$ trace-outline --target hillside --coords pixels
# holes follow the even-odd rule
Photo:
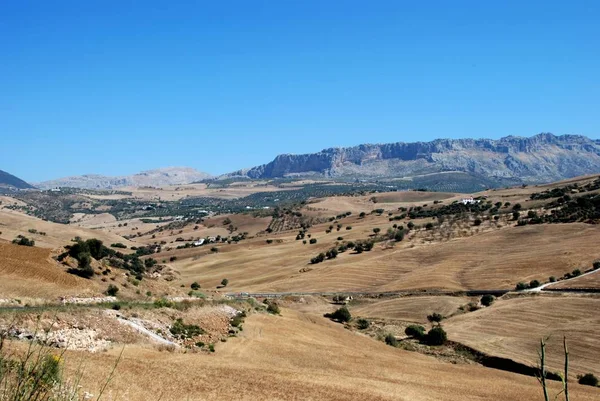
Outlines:
[[[89,189],[110,189],[130,186],[135,187],[141,187],[148,186],[159,187],[163,186],[187,184],[209,178],[209,174],[187,167],[170,167],[144,171],[133,175],[125,176],[106,176],[94,174],[90,174],[79,176],[75,176],[46,181],[38,183],[37,186],[42,189],[48,189],[58,187],[67,187]]]
[[[25,189],[32,188],[34,187],[23,180],[4,171],[0,170],[0,189],[4,187],[4,188],[8,188]]]
[[[486,139],[439,139],[429,142],[378,144],[367,144],[346,148],[330,148],[317,153],[300,155],[285,154],[278,156],[270,163],[244,170],[237,171],[228,175],[264,179],[297,176],[322,176],[344,178],[375,178],[408,177],[452,171],[465,172],[475,180],[489,180],[489,186],[501,186],[513,183],[539,183],[555,181],[576,176],[600,172],[600,141],[577,135],[556,136],[549,133],[543,133],[529,138],[510,136],[498,140]]]

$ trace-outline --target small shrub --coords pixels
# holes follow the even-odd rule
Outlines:
[[[515,288],[517,291],[521,291],[527,289],[527,284],[523,282],[519,282],[516,286]]]
[[[272,244],[273,242],[273,240],[271,239],[267,239],[266,242],[268,244]]]
[[[577,376],[579,384],[597,387],[599,382],[598,378],[593,374],[591,373],[585,373],[587,374]]]
[[[441,314],[437,313],[433,313],[433,314],[427,316],[427,320],[432,324],[437,323],[439,324],[443,319],[443,317]]]
[[[178,318],[171,327],[170,331],[173,336],[177,338],[182,339],[192,338],[199,335],[204,334],[204,330],[199,327],[199,326],[191,324],[185,324],[181,318]]]
[[[171,256],[169,259],[170,262],[173,262],[177,260],[177,257],[175,256]]]
[[[549,282],[553,282],[552,283],[556,282],[556,277],[554,276],[550,276],[549,278]]]
[[[105,293],[109,296],[116,296],[119,291],[119,288],[112,284],[110,284],[107,289]]]
[[[362,318],[361,318],[357,320],[357,325],[358,329],[363,330],[368,329],[370,326],[370,321],[366,319]]]
[[[426,336],[426,341],[428,345],[436,346],[443,345],[447,340],[447,334],[443,328],[439,326],[436,326],[429,331]]]
[[[572,271],[572,276],[575,277],[580,276],[582,273],[580,269],[576,269]]]
[[[338,242],[339,241],[343,241],[343,237],[339,236],[341,237],[337,237]]]
[[[425,328],[423,326],[417,325],[410,325],[405,329],[405,333],[406,335],[414,338],[420,340],[424,339],[426,334],[425,332]]]
[[[197,290],[201,288],[200,284],[197,282],[193,282],[190,287],[191,287],[192,290]]]
[[[482,220],[478,218],[474,220],[474,226],[480,226],[482,224]]]
[[[311,244],[315,244],[317,243],[317,239],[313,238],[311,238],[309,242]]]
[[[214,344],[209,344],[208,348],[210,352],[214,353],[215,351]]]
[[[386,335],[385,339],[385,343],[388,345],[395,347],[397,347],[398,343],[398,342],[396,338],[393,334],[390,333]]]
[[[346,230],[352,230],[352,226],[346,226]]]
[[[267,307],[267,312],[273,314],[280,314],[280,310],[279,306],[275,303],[274,302],[270,302]]]
[[[218,253],[219,251],[220,250],[216,247],[213,247],[209,250],[214,253]]]
[[[112,309],[116,311],[119,311],[121,309],[121,305],[117,303],[116,303],[112,305]]]
[[[222,286],[225,287],[228,285],[229,281],[229,280],[225,278],[225,279],[222,280],[221,283]]]
[[[536,288],[540,286],[541,284],[538,280],[534,279],[535,280],[531,280],[529,284],[529,288]]]
[[[486,294],[482,296],[480,301],[482,305],[487,307],[491,305],[494,302],[495,298],[493,295],[489,294]]]
[[[351,313],[345,306],[340,308],[334,312],[330,314],[326,314],[325,317],[329,317],[333,320],[338,321],[343,323],[348,322],[351,320]]]

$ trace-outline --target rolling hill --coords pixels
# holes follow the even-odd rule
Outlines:
[[[452,171],[467,173],[474,180],[487,180],[489,186],[502,186],[510,184],[551,182],[576,176],[600,172],[600,141],[577,135],[556,136],[549,133],[542,133],[529,138],[512,136],[505,137],[498,140],[486,139],[439,139],[429,142],[377,144],[367,144],[346,148],[330,148],[317,153],[298,155],[289,154],[279,155],[270,163],[229,174],[228,177],[241,176],[257,179],[302,176],[317,176],[353,179],[412,177]]]

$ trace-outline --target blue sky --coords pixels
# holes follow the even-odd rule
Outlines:
[[[49,1],[5,0],[0,3],[0,168],[31,182],[86,173],[120,175],[163,166],[190,166],[215,174],[268,162],[278,153],[307,153],[334,146],[465,137],[529,136],[541,132],[582,134],[598,139],[600,131],[600,1],[425,1],[208,1]]]

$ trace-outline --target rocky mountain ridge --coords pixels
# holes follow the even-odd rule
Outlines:
[[[38,188],[47,189],[59,187],[67,187],[87,189],[113,189],[123,187],[133,186],[137,187],[144,186],[152,186],[156,187],[172,185],[181,185],[199,181],[211,177],[209,174],[187,167],[170,167],[144,171],[133,175],[123,176],[107,176],[92,174],[68,177],[36,183]]]
[[[497,140],[489,139],[439,139],[429,142],[374,144],[366,144],[353,147],[325,149],[317,153],[300,155],[286,154],[280,155],[267,164],[231,173],[228,177],[241,176],[257,179],[300,176],[316,176],[336,178],[360,178],[364,179],[409,177],[427,174],[456,171],[493,180],[503,184],[510,182],[537,183],[555,181],[576,176],[600,172],[600,141],[577,135],[565,135],[557,136],[547,132],[530,137],[509,136]]]

